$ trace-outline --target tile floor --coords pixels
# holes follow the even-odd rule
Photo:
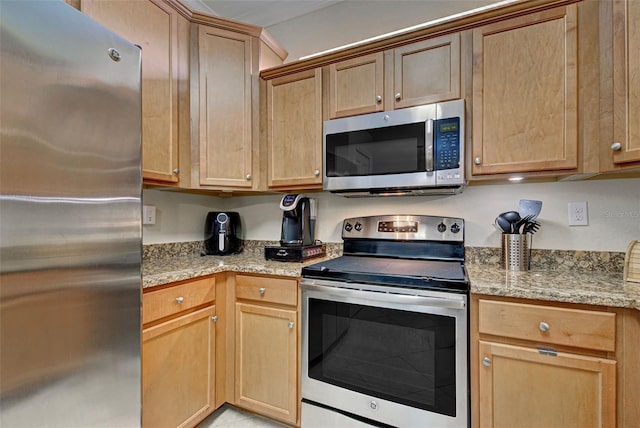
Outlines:
[[[287,428],[288,426],[277,422],[236,408],[225,403],[224,405],[199,424],[196,428]]]

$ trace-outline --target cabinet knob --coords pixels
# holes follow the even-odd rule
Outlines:
[[[396,100],[400,100],[401,99],[401,95],[399,92],[395,94],[395,98]]]
[[[316,169],[314,171],[314,176],[316,176],[316,177],[320,175],[320,170]]]
[[[539,325],[539,327],[540,331],[544,332],[548,332],[550,330],[550,326],[548,323],[544,322],[540,322]]]
[[[211,318],[211,319],[213,322],[217,322],[218,321],[218,317],[217,315],[212,317]]]
[[[295,324],[295,323],[291,321],[291,322],[288,323],[288,327],[289,329],[293,329]]]
[[[266,291],[266,288],[262,287],[258,289],[259,293],[259,294],[264,295]]]
[[[615,143],[611,144],[611,150],[613,151],[617,151],[621,150],[622,146],[620,142],[613,142]]]
[[[174,168],[172,172],[177,175],[181,172],[180,171],[179,168]]]
[[[482,364],[487,367],[491,366],[492,362],[490,358],[486,357],[485,356],[482,360]]]
[[[475,165],[479,165],[483,162],[481,162],[481,158],[479,157],[475,157],[474,162]]]
[[[376,102],[380,103],[382,101],[382,97],[383,96],[377,95],[375,99],[376,101]]]
[[[252,175],[250,174],[246,174],[246,180],[249,181],[252,179]]]
[[[175,298],[176,303],[181,304],[184,302],[184,298],[182,296]]]

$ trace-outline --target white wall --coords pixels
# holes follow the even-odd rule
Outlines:
[[[432,0],[428,1],[412,0],[347,0],[337,4],[279,24],[267,27],[267,31],[286,48],[289,54],[285,62],[290,62],[304,56],[395,31],[497,2],[497,0]]]
[[[543,225],[533,240],[533,248],[604,251],[625,251],[631,239],[640,239],[640,179],[619,179],[576,182],[488,185],[471,185],[458,195],[444,196],[366,198],[350,199],[324,192],[307,194],[318,199],[317,238],[325,242],[341,242],[341,225],[344,218],[358,216],[384,214],[418,214],[463,217],[466,223],[466,242],[467,246],[500,247],[499,234],[492,225],[496,215],[505,211],[517,209],[519,199],[534,199],[544,201],[539,221]],[[144,194],[145,204],[155,202],[159,212],[159,225],[144,227],[144,243],[175,242],[202,239],[206,211],[219,209],[238,211],[241,216],[246,240],[279,240],[281,213],[278,206],[281,197],[275,195],[223,198],[188,195],[164,194],[160,191],[146,190]],[[567,203],[576,201],[587,201],[589,214],[589,226],[568,226]],[[172,222],[170,226],[163,226],[164,221]]]
[[[215,211],[221,207],[220,198],[200,195],[176,193],[171,191],[143,190],[143,205],[156,206],[156,225],[143,225],[143,244],[150,244],[176,242],[198,241],[203,239],[206,214],[210,211]]]

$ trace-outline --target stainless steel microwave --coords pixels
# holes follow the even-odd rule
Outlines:
[[[465,112],[464,99],[445,102],[325,121],[323,125],[323,189],[348,196],[414,195],[459,193],[465,185],[464,162],[464,135]]]

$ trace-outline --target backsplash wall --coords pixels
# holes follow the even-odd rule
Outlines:
[[[535,199],[544,201],[539,220],[543,226],[533,239],[533,248],[540,249],[606,251],[625,251],[631,239],[640,239],[640,179],[620,179],[570,182],[471,185],[458,195],[444,196],[366,198],[350,199],[324,192],[306,194],[318,199],[317,238],[325,242],[341,242],[340,232],[342,220],[348,217],[383,214],[415,214],[464,217],[466,224],[465,245],[473,247],[500,247],[499,232],[492,226],[496,215],[506,210],[517,210],[519,199]],[[144,204],[157,206],[157,224],[143,226],[143,243],[148,244],[202,240],[206,212],[218,210],[238,211],[242,218],[245,240],[279,240],[281,212],[278,206],[281,196],[276,195],[223,198],[146,189],[143,193]],[[588,206],[589,226],[568,226],[567,203],[586,200]]]

